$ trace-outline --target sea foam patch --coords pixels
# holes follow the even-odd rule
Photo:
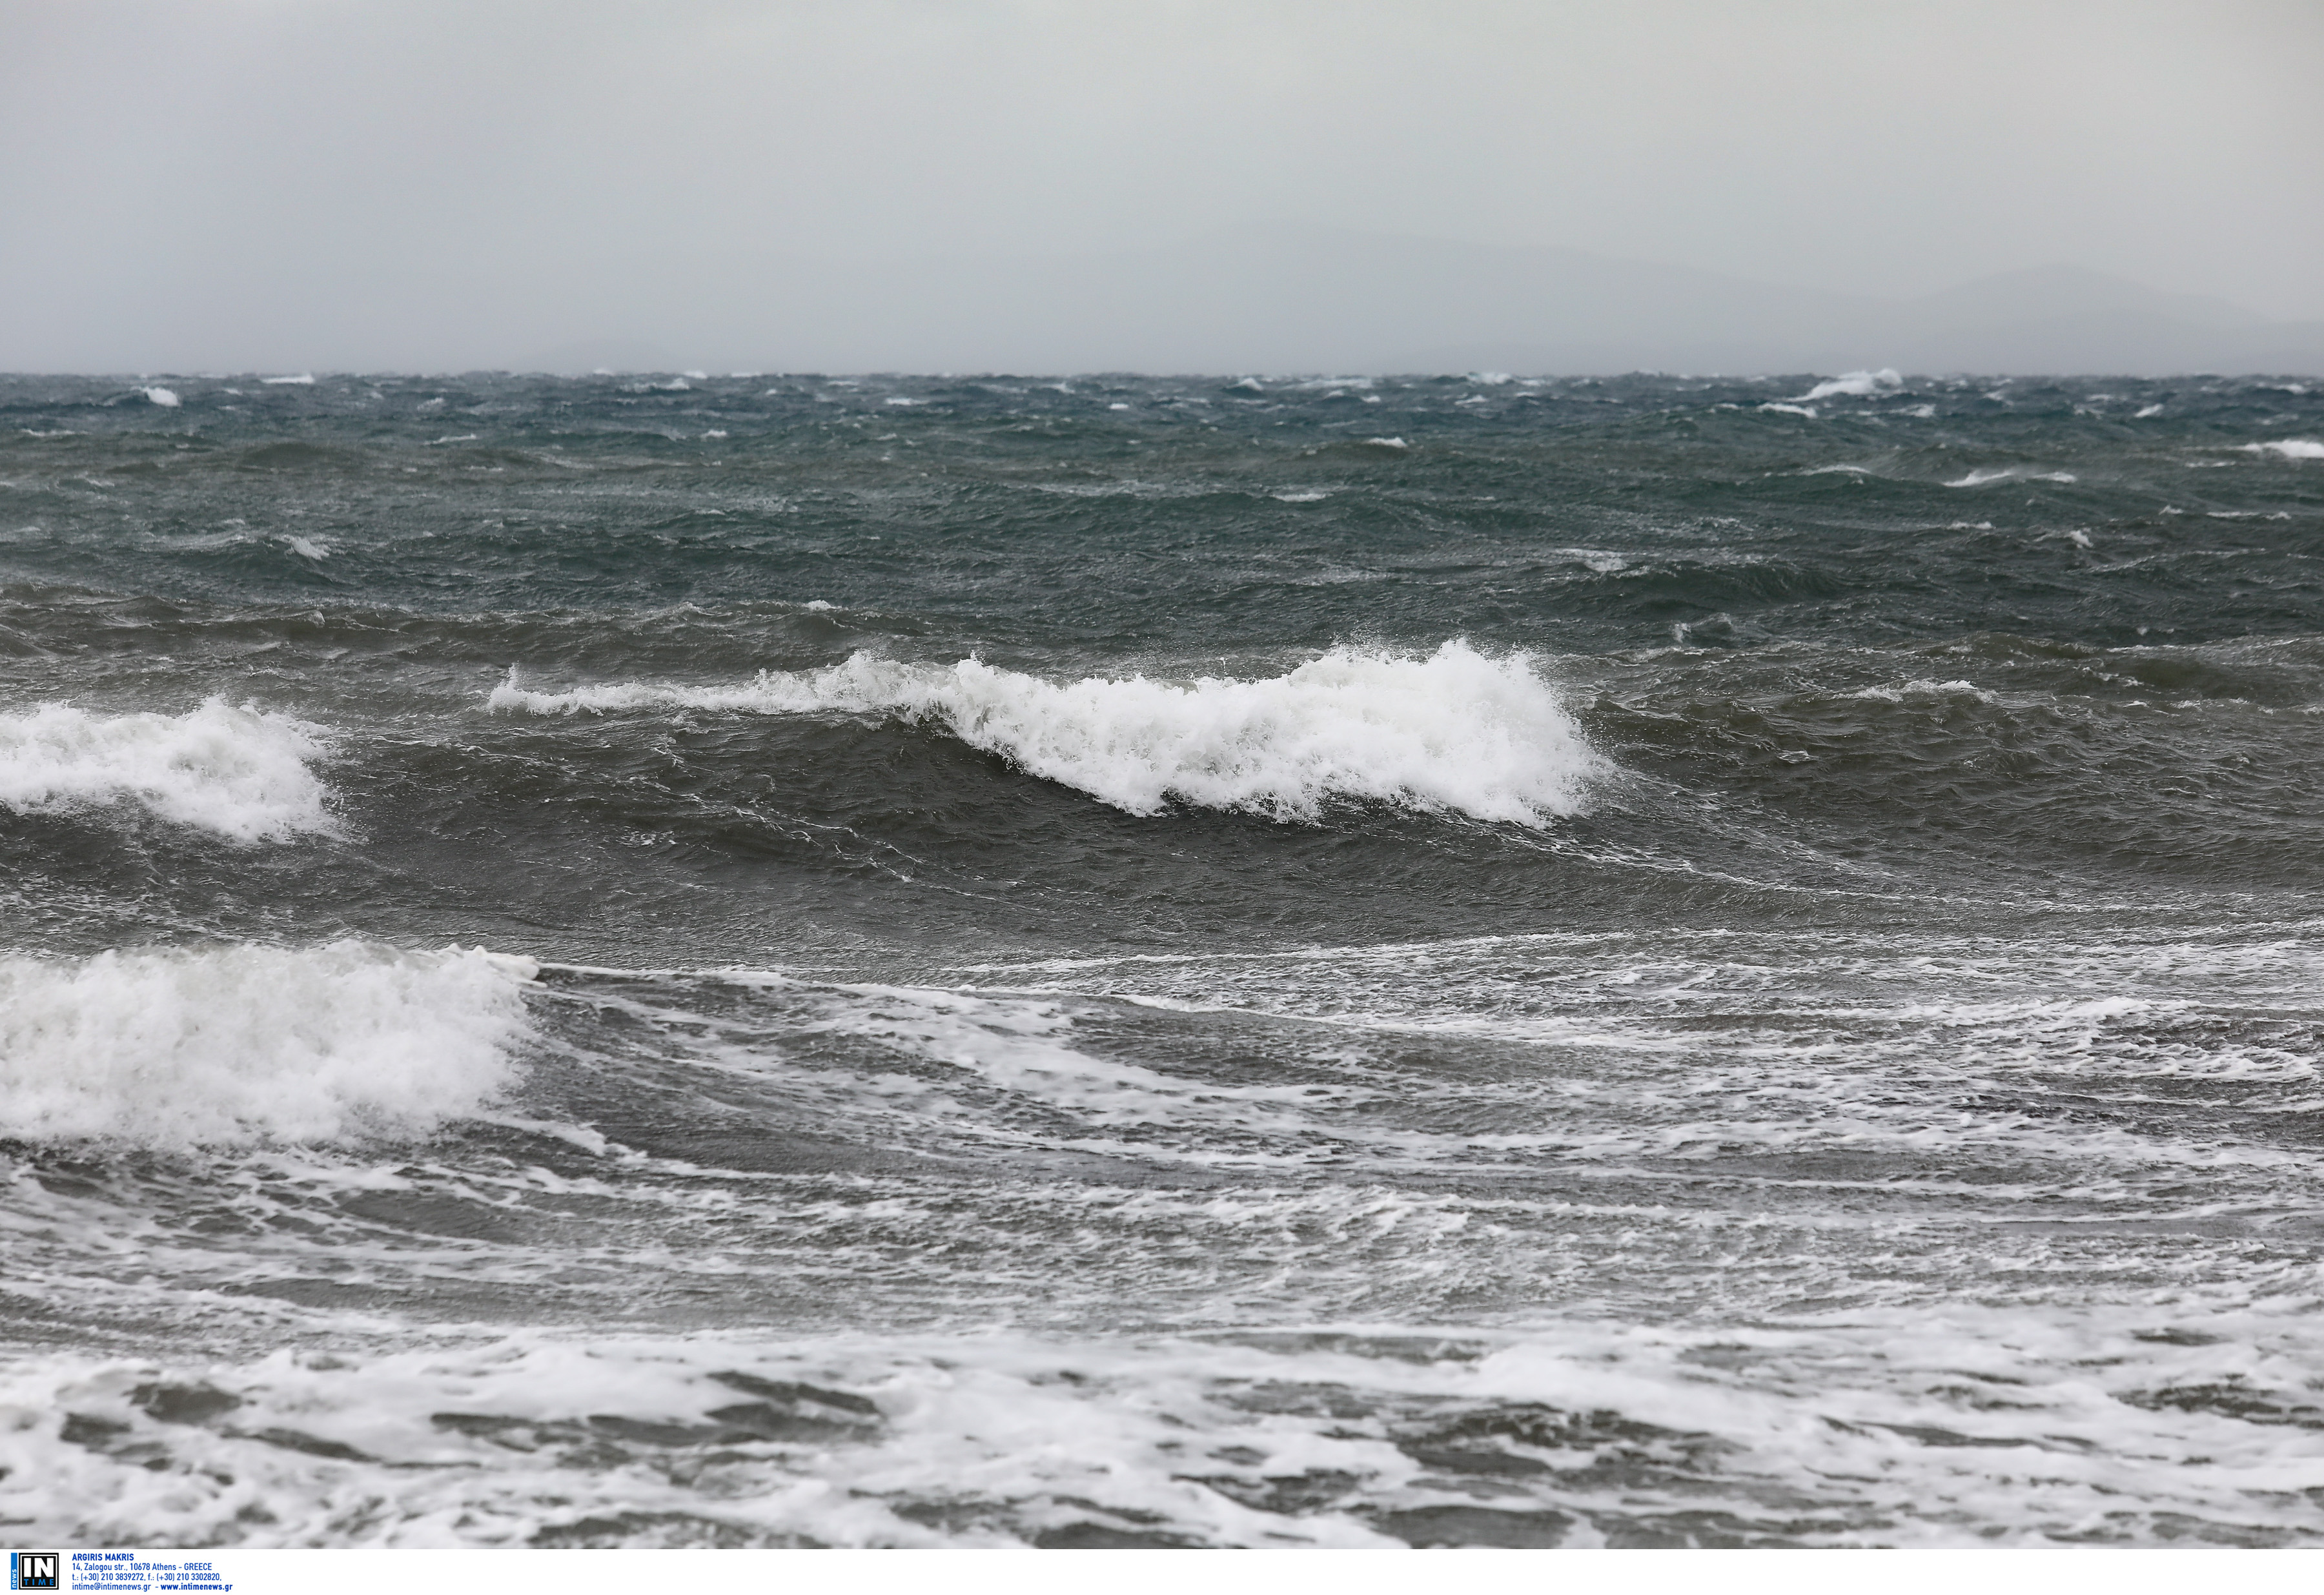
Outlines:
[[[1960,478],[1947,481],[1942,484],[1950,488],[1969,488],[2016,480],[2073,484],[2078,480],[2073,474],[2061,471],[2040,472],[2025,467],[1974,468]]]
[[[1185,682],[1093,677],[1062,684],[968,659],[945,667],[881,660],[862,652],[821,671],[763,672],[748,683],[717,688],[630,682],[550,694],[504,682],[488,699],[492,709],[551,714],[663,707],[778,714],[880,713],[940,726],[972,745],[1136,815],[1157,814],[1172,802],[1313,822],[1329,800],[1369,800],[1533,825],[1576,810],[1600,762],[1527,654],[1490,658],[1457,639],[1418,659],[1381,650],[1336,648],[1279,677],[1254,679],[1201,678]]]
[[[348,941],[305,951],[244,945],[195,951],[107,952],[81,961],[0,957],[0,1134],[35,1140],[110,1140],[167,1148],[266,1142],[323,1142],[368,1134],[413,1135],[477,1110],[511,1082],[513,1048],[526,1032],[521,987],[537,971],[529,961],[473,950],[420,954]]]
[[[215,697],[184,715],[137,714],[103,716],[69,705],[49,704],[24,713],[0,715],[0,807],[21,813],[131,802],[166,820],[208,830],[240,842],[282,841],[300,834],[329,834],[337,828],[325,806],[328,792],[309,766],[326,751],[321,728],[284,715],[232,706]]]
[[[788,1337],[522,1332],[344,1356],[300,1347],[239,1362],[187,1354],[134,1360],[79,1350],[16,1356],[0,1369],[0,1506],[33,1542],[253,1545],[1072,1546],[2026,1546],[2314,1544],[2313,1323],[2291,1312],[2220,1314],[2191,1303],[2080,1312],[2040,1305],[1789,1314],[1773,1323],[1637,1326],[1552,1317],[1516,1332],[1432,1328],[1426,1334],[1295,1328],[1137,1337],[848,1332]]]
[[[2271,454],[2284,459],[2324,459],[2324,441],[2301,438],[2290,438],[2241,446],[2241,451],[2256,454]]]

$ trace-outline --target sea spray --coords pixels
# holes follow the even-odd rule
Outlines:
[[[104,1139],[163,1148],[265,1141],[329,1142],[368,1133],[413,1136],[480,1108],[512,1079],[512,1050],[526,1031],[521,985],[535,973],[530,962],[473,951],[414,953],[346,940],[307,952],[260,946],[105,953],[84,960],[0,958],[0,1134],[26,1140]]]
[[[969,658],[948,667],[899,663],[859,651],[841,665],[816,671],[768,671],[733,687],[632,683],[541,693],[507,680],[491,694],[490,707],[546,715],[660,708],[790,715],[822,713],[890,714],[911,723],[939,725],[967,743],[1134,814],[1157,815],[1173,802],[1313,823],[1331,800],[1364,800],[1536,826],[1577,810],[1599,762],[1530,657],[1519,651],[1496,659],[1455,639],[1424,658],[1339,646],[1277,678],[1162,681],[1137,676],[1053,682]]]
[[[167,821],[206,830],[240,843],[287,840],[300,834],[328,834],[337,828],[326,807],[327,792],[309,766],[327,751],[322,728],[286,716],[231,705],[214,696],[187,714],[97,715],[70,705],[51,703],[23,713],[0,715],[0,809],[25,812],[135,805]]]

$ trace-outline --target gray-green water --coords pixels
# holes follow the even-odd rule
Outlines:
[[[0,1516],[65,1543],[1611,1544],[2312,1543],[2324,1536],[2319,787],[2324,751],[2324,397],[2292,381],[710,378],[0,378],[0,1219],[12,1266],[0,1288]]]

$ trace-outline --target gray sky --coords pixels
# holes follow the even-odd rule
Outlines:
[[[0,368],[69,369],[496,364],[586,339],[691,340],[681,356],[941,364],[956,353],[886,285],[851,292],[852,273],[799,261],[1060,255],[1166,248],[1264,220],[1493,244],[1555,245],[1857,294],[1913,296],[2010,268],[2070,261],[2178,292],[2222,296],[2276,318],[2324,318],[2324,9],[2316,0],[1761,0],[1507,4],[1493,0],[0,0]]]

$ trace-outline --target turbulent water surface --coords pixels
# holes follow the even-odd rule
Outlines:
[[[2324,395],[2273,381],[783,379],[779,377],[0,379],[0,1514],[25,1541],[281,1544],[1884,1544],[2324,1542]]]

